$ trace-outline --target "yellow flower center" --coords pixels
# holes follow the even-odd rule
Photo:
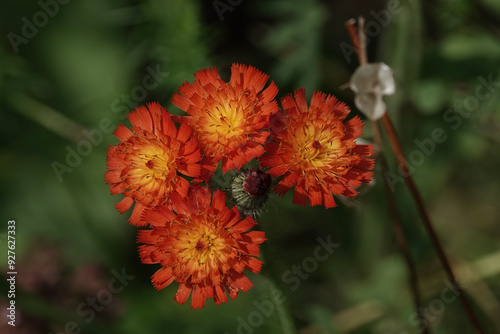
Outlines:
[[[186,229],[185,233],[177,237],[178,242],[176,248],[180,250],[180,256],[182,260],[191,271],[199,271],[207,273],[218,268],[220,259],[223,255],[223,251],[227,246],[226,242],[220,236],[220,232],[217,232],[214,227],[205,222],[203,223],[197,222],[196,228]],[[198,219],[205,219],[205,217],[199,216]]]
[[[201,123],[201,128],[204,133],[204,137],[210,142],[215,143],[222,143],[224,144],[232,138],[236,136],[240,136],[245,130],[245,120],[243,116],[244,113],[240,110],[241,106],[238,105],[238,101],[230,101],[228,102],[224,101],[212,107],[214,108],[207,112],[205,121]]]
[[[131,184],[139,185],[142,191],[153,193],[161,191],[160,186],[167,193],[171,192],[173,186],[172,182],[176,175],[176,167],[177,151],[174,149],[169,149],[156,143],[150,143],[140,146],[133,152],[130,158],[131,162],[128,172],[128,177]]]
[[[310,126],[306,124],[304,127],[296,129],[293,135],[294,139],[292,142],[293,151],[295,152],[291,159],[297,166],[299,168],[305,171],[308,170],[319,169],[327,167],[336,161],[342,153],[342,145],[339,135],[332,129],[321,127]]]
[[[175,165],[172,164],[175,163],[175,158],[169,155],[169,152],[166,152],[161,148],[153,146],[146,149],[141,153],[138,154],[138,159],[143,160],[138,163],[139,170],[140,169],[144,172],[144,177],[165,180],[167,179],[171,170],[175,170]],[[171,159],[174,158],[174,161]]]

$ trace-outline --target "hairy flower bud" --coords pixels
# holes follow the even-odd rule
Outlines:
[[[231,184],[231,190],[233,199],[235,204],[242,213],[246,215],[256,215],[261,207],[264,205],[268,197],[268,193],[272,183],[272,179],[271,175],[257,168],[252,168],[248,170],[242,170],[233,180]]]

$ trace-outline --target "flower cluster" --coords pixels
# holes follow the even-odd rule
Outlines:
[[[129,222],[134,226],[143,227],[138,233],[139,251],[142,263],[158,263],[161,267],[152,277],[153,285],[159,290],[175,282],[180,284],[175,299],[179,303],[184,304],[191,294],[191,308],[203,308],[206,300],[213,297],[215,304],[227,302],[227,293],[234,299],[239,291],[248,291],[252,284],[243,271],[260,272],[262,263],[259,259],[259,245],[266,240],[264,232],[250,230],[257,224],[254,217],[266,200],[270,191],[282,195],[294,187],[293,202],[302,205],[323,205],[326,209],[335,206],[333,195],[356,196],[355,188],[371,179],[373,164],[371,146],[357,144],[355,140],[362,134],[362,121],[357,117],[344,121],[351,110],[332,96],[315,91],[309,106],[303,89],[296,90],[294,94],[282,97],[280,110],[276,98],[279,88],[272,82],[266,87],[269,76],[250,66],[234,64],[229,82],[224,82],[215,68],[198,71],[192,83],[185,82],[173,96],[172,103],[185,112],[186,116],[173,116],[157,102],[138,107],[129,114],[130,128],[120,125],[113,134],[121,141],[108,149],[106,179],[112,194],[121,194],[125,197],[115,206],[121,214],[134,206]],[[226,192],[208,187],[220,163],[223,173],[236,172],[229,187],[233,206],[226,206]],[[259,167],[248,168],[249,163],[258,163]]]

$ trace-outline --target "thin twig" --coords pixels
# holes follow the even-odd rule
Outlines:
[[[359,46],[359,50],[360,50],[358,54],[359,60],[360,65],[365,65],[368,61],[367,57],[366,44],[365,23],[364,19],[361,15],[358,19],[358,32]]]
[[[387,180],[384,176],[384,186],[387,199],[388,210],[391,216],[392,224],[395,237],[408,269],[408,281],[415,309],[421,323],[426,324],[423,329],[423,333],[430,334],[430,330],[425,320],[423,315],[420,311],[422,304],[421,298],[418,286],[418,278],[414,262],[411,256],[407,240],[404,233],[400,216],[394,195],[389,186]],[[364,31],[364,20],[361,16],[358,20],[359,24],[358,34],[356,34],[355,21],[353,19],[346,22],[346,26],[354,46],[357,51],[357,55],[360,63],[362,65],[367,63],[366,44],[366,37]],[[376,121],[371,122],[374,133],[375,144],[382,149],[383,148],[383,144],[380,127]],[[382,171],[382,175],[386,175],[386,171],[389,171],[388,165],[383,150],[380,153],[378,160],[381,166]]]
[[[387,113],[385,113],[382,118],[383,123],[389,138],[400,167],[410,192],[415,202],[422,219],[425,228],[435,248],[441,263],[449,279],[458,293],[460,299],[471,322],[479,334],[484,332],[463,290],[458,283],[448,259],[442,247],[429,216],[425,208],[423,201],[410,173],[399,141],[393,125]]]
[[[382,118],[383,123],[390,140],[397,159],[408,187],[424,223],[424,226],[435,248],[441,263],[449,279],[459,294],[459,297],[472,324],[476,329],[478,333],[483,334],[484,332],[463,290],[458,283],[447,257],[443,249],[426,210],[422,199],[408,169],[403,152],[392,123],[387,113],[385,113]],[[366,63],[366,54],[364,42],[365,38],[364,33],[363,20],[361,20],[357,35],[356,33],[355,20],[346,21],[346,27],[357,52],[360,64]],[[359,53],[364,50],[364,56]]]
[[[395,197],[389,186],[387,179],[384,177],[384,187],[387,200],[388,210],[391,216],[394,233],[400,250],[406,263],[408,270],[408,281],[415,309],[421,323],[426,325],[423,328],[423,333],[430,334],[430,330],[427,324],[427,322],[420,310],[422,305],[422,301],[419,289],[419,285],[417,273],[404,232],[402,224],[402,220],[398,210]],[[380,127],[376,121],[371,122],[374,132],[375,144],[382,148],[383,145]],[[377,160],[381,168],[383,176],[385,176],[389,169],[384,153],[381,151]]]
[[[354,47],[359,61],[361,65],[362,63],[363,57],[361,56],[360,55],[362,51],[361,49],[360,42],[356,28],[356,21],[355,19],[351,19],[346,22],[345,21],[345,26],[349,34],[349,36]]]

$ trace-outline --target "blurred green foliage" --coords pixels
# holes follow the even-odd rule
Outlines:
[[[18,289],[17,308],[32,324],[24,329],[31,333],[65,332],[66,323],[74,321],[83,333],[417,333],[420,328],[411,318],[414,312],[407,284],[407,271],[394,239],[378,166],[374,184],[364,187],[356,200],[342,201],[333,209],[294,207],[291,196],[272,197],[259,221],[269,240],[262,247],[263,271],[260,275],[248,274],[255,287],[227,304],[215,306],[210,300],[204,309],[195,311],[174,302],[175,284],[157,293],[148,279],[157,267],[138,263],[134,229],[112,206],[121,199],[111,196],[103,179],[107,146],[118,142],[110,133],[135,106],[156,100],[174,113],[181,112],[169,104],[171,95],[183,81],[192,81],[194,71],[215,65],[227,80],[231,63],[248,63],[271,75],[282,96],[304,86],[309,97],[316,88],[338,96],[354,109],[352,93],[339,87],[347,82],[358,61],[342,51],[340,44],[349,42],[343,22],[359,15],[379,25],[380,33],[371,37],[368,47],[369,60],[387,62],[394,70],[399,92],[388,100],[389,112],[395,120],[407,155],[423,149],[417,143],[430,139],[433,130],[440,127],[448,138],[421,161],[409,161],[443,243],[454,264],[462,265],[460,273],[487,333],[498,332],[500,259],[499,175],[500,155],[500,4],[493,0],[471,0],[426,2],[415,0],[389,1],[390,12],[383,1],[247,1],[73,0],[63,4],[26,38],[26,22],[43,22],[41,3],[8,1],[1,4],[0,25],[4,42],[0,52],[1,189],[0,246],[3,272],[6,261],[6,221],[16,219],[17,265],[36,268],[28,260],[50,246],[57,248],[58,283],[40,290]],[[412,254],[417,263],[425,307],[429,307],[446,286],[445,277],[419,221],[417,211],[402,182],[395,182],[396,194]],[[122,270],[135,277],[115,298],[114,304],[90,321],[76,311],[77,306],[100,291],[77,288],[74,282],[81,267],[90,264],[100,266],[100,282],[112,279],[112,270]],[[473,333],[457,299],[435,313],[431,325],[437,333]],[[294,266],[302,266],[314,253],[319,237],[341,245],[304,278],[292,281]],[[89,152],[58,173],[53,162],[68,165],[68,153],[80,149]],[[25,280],[43,280],[43,274],[27,270]],[[94,135],[91,148],[81,146],[87,132]],[[68,297],[56,300],[57,291],[68,291]],[[370,126],[365,126],[366,140],[372,140]],[[271,312],[258,311],[262,305],[272,305]],[[381,12],[390,14],[385,25]],[[9,290],[2,279],[0,290]],[[146,76],[155,78],[145,84]],[[390,165],[397,174],[396,163]]]

